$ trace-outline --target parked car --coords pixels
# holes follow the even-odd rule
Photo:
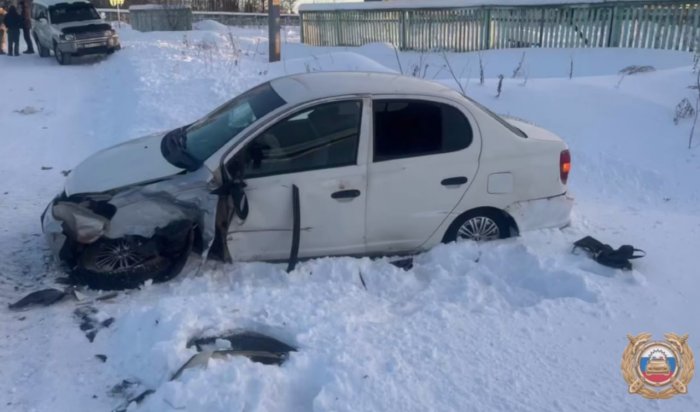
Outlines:
[[[260,84],[238,96],[192,124],[120,144],[97,153],[83,161],[68,175],[63,192],[50,203],[42,218],[43,229],[54,248],[78,281],[100,288],[133,287],[147,279],[164,280],[177,274],[192,250],[206,257],[229,261],[270,261],[340,255],[398,255],[420,252],[443,242],[467,239],[479,241],[503,238],[531,229],[567,226],[573,199],[566,194],[570,160],[566,144],[550,132],[521,121],[503,119],[476,102],[440,84],[395,74],[326,72],[291,75]]]
[[[100,54],[110,54],[121,48],[119,38],[111,26],[103,20],[92,4],[85,0],[34,0],[32,14],[32,35],[41,57],[49,57],[52,50],[58,63],[62,65],[71,63],[73,56],[80,56]]]

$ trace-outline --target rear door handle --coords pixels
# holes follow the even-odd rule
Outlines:
[[[441,183],[443,186],[447,186],[460,185],[464,184],[468,182],[468,178],[463,176],[458,176],[460,177],[455,177],[447,178],[442,180]]]
[[[360,196],[361,192],[358,190],[353,189],[351,190],[345,190],[337,191],[331,194],[332,199],[351,199]]]

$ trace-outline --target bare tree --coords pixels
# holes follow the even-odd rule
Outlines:
[[[518,64],[518,65],[513,72],[512,78],[516,78],[520,73],[524,62],[526,53],[524,51],[521,56],[521,58]]]
[[[484,67],[482,57],[480,51],[478,54],[479,61],[480,79],[480,85],[484,86]]]
[[[466,92],[462,84],[458,79],[449,61],[445,52],[443,50],[443,58],[445,61],[447,67],[453,79],[458,86],[462,95],[466,96]]]
[[[574,65],[573,56],[570,56],[570,60],[569,75],[569,79],[572,79],[574,70]]]

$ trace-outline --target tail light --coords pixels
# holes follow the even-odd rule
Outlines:
[[[569,150],[563,150],[560,154],[560,178],[562,183],[566,185],[567,181],[571,166],[571,159]]]

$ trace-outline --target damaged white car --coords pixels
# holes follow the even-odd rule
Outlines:
[[[194,123],[167,132],[130,141],[94,154],[75,168],[68,177],[63,192],[51,202],[42,217],[43,230],[57,254],[76,282],[103,289],[135,287],[148,279],[163,281],[176,275],[192,253],[225,261],[295,261],[300,258],[340,255],[407,255],[458,239],[485,240],[508,237],[524,230],[566,226],[573,201],[566,193],[570,159],[566,144],[552,133],[523,122],[500,117],[448,87],[423,80],[394,74],[329,72],[292,75],[266,82],[236,97]]]

